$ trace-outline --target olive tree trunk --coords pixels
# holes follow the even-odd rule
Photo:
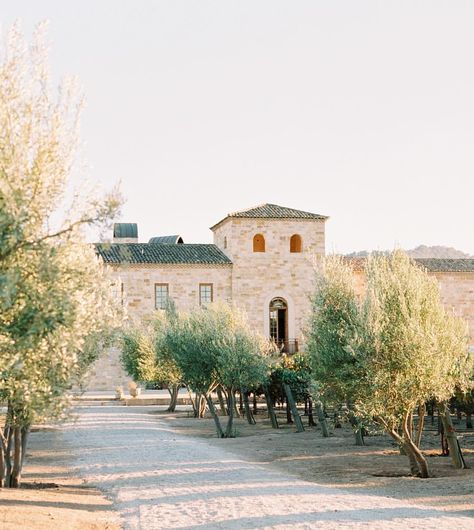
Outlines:
[[[469,412],[467,412],[466,415],[466,429],[473,429],[472,416],[473,415]]]
[[[286,412],[287,424],[292,424],[293,422],[291,410],[291,407],[288,399],[286,398],[288,397],[284,397],[283,401],[286,402],[286,406],[285,408]]]
[[[223,394],[223,392],[221,386],[218,386],[216,390],[217,395],[219,403],[220,412],[222,416],[226,416],[227,414],[227,409],[225,404],[225,400]]]
[[[0,487],[17,488],[20,486],[23,466],[25,459],[27,442],[30,429],[29,425],[24,427],[7,425],[0,433]]]
[[[235,391],[232,389],[228,389],[227,393],[228,401],[228,419],[224,437],[228,438],[235,437],[235,433],[234,431],[233,424],[235,412]]]
[[[283,383],[283,386],[287,399],[288,406],[290,407],[292,414],[296,424],[297,432],[302,432],[305,430],[295,402],[291,388],[287,383]]]
[[[193,409],[193,413],[195,418],[203,418],[205,413],[207,400],[207,396],[199,392],[195,392],[195,396],[194,399],[190,389],[188,387],[188,392]]]
[[[170,393],[170,401],[169,406],[167,410],[167,412],[175,412],[178,399],[179,389],[179,385],[172,385],[171,388],[168,388],[168,392]]]
[[[245,414],[248,424],[253,425],[257,424],[250,408],[249,399],[249,393],[241,389],[241,393],[243,400]]]
[[[404,446],[410,458],[411,454],[415,459],[418,466],[419,472],[419,476],[422,478],[429,478],[430,475],[427,461],[423,454],[413,441],[411,436],[412,436],[412,427],[411,423],[412,419],[412,414],[408,412],[405,416],[402,426],[405,440]]]
[[[323,407],[321,401],[318,400],[315,405],[316,405],[316,410],[319,422],[321,426],[323,437],[329,437],[329,431],[326,418],[324,412]]]
[[[349,421],[352,426],[355,437],[355,446],[364,446],[365,444],[363,433],[363,428],[359,419],[352,409],[350,405],[347,407],[349,408],[348,417]]]
[[[421,443],[421,440],[423,432],[425,418],[426,410],[426,404],[423,404],[419,406],[418,413],[418,422],[417,427],[416,438],[415,442],[417,447],[420,447]]]
[[[386,431],[397,443],[409,460],[409,465],[412,476],[417,476],[423,478],[429,478],[430,475],[427,460],[411,438],[409,424],[410,418],[410,414],[406,413],[403,418],[402,423],[402,436],[393,428],[388,427],[387,423],[381,418],[374,418],[378,423],[384,427]]]
[[[267,408],[268,416],[271,422],[272,428],[277,429],[279,428],[278,420],[277,419],[272,400],[267,386],[264,386],[264,394],[266,402]]]
[[[217,433],[218,438],[224,438],[224,432],[221,425],[220,420],[213,403],[211,395],[207,395],[206,398],[207,405],[209,409],[211,415],[214,421]]]
[[[447,402],[441,405],[441,417],[447,442],[449,448],[449,452],[454,467],[460,469],[465,469],[467,466],[463,457],[459,442],[455,432]]]
[[[316,424],[314,420],[313,411],[313,404],[312,399],[310,396],[307,400],[307,405],[308,421],[308,425],[309,427],[313,427],[317,425]]]

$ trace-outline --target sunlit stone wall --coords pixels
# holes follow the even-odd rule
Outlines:
[[[232,294],[234,302],[246,311],[252,326],[269,337],[269,305],[272,299],[278,297],[284,298],[288,305],[288,339],[297,339],[304,347],[304,332],[310,307],[309,296],[313,289],[314,281],[314,261],[325,254],[325,226],[323,220],[273,219],[248,219],[230,217],[214,228],[214,241],[228,256],[233,261],[232,280]],[[290,253],[290,239],[295,233],[302,237],[302,253]],[[257,233],[265,237],[265,252],[253,252],[253,238]],[[225,237],[228,248],[224,248]]]
[[[231,284],[231,265],[168,265],[148,264],[146,265],[131,265],[113,266],[112,270],[116,283],[113,287],[118,299],[122,299],[129,319],[139,319],[151,314],[155,309],[155,284],[160,283],[169,284],[169,295],[173,300],[178,308],[184,310],[199,305],[199,283],[212,283],[214,300],[230,301],[232,297]],[[118,348],[111,348],[103,353],[96,363],[91,367],[88,385],[89,390],[114,390],[117,385],[125,386],[130,379],[125,373],[120,362],[120,352]]]

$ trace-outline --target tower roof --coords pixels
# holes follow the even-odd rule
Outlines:
[[[223,219],[210,228],[214,229],[224,221],[229,218],[279,219],[295,219],[318,220],[325,220],[329,217],[323,215],[267,203],[250,208],[230,213]]]

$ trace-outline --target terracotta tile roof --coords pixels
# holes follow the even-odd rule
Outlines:
[[[290,208],[268,203],[251,208],[231,213],[230,213],[223,219],[214,225],[211,230],[228,218],[250,218],[281,219],[297,219],[320,220],[325,220],[329,218],[323,215]]]
[[[227,265],[232,263],[230,259],[216,246],[212,244],[156,244],[138,243],[116,244],[100,243],[95,245],[97,254],[103,259],[105,263],[114,264],[209,264]]]

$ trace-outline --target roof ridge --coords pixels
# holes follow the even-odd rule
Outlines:
[[[243,218],[266,219],[289,219],[312,220],[317,220],[324,221],[328,218],[327,216],[315,213],[267,202],[244,210],[240,210],[229,214],[210,228],[213,230],[227,219],[232,218]]]
[[[232,216],[236,214],[242,213],[269,205],[273,206],[277,206],[279,205],[268,203],[261,203],[256,205],[245,209],[239,210],[232,212],[228,213],[227,216]]]

